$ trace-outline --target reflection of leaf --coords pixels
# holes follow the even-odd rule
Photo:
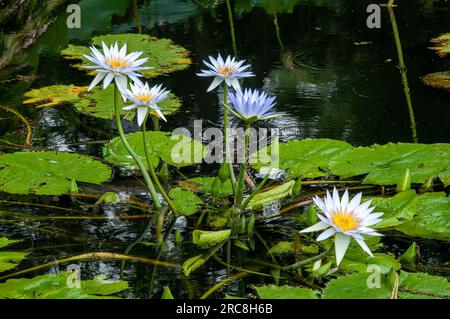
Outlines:
[[[292,188],[296,181],[292,180],[290,181],[264,192],[256,194],[250,201],[248,204],[248,209],[258,209],[262,207],[266,204],[276,200],[284,198],[292,194]]]
[[[435,88],[444,89],[450,91],[450,71],[445,71],[447,72],[440,72],[432,73],[427,75],[422,78],[423,81],[426,85],[431,86]]]
[[[225,229],[227,230],[212,231],[194,230],[192,235],[193,237],[193,243],[199,246],[203,247],[207,247],[216,245],[221,243],[229,238],[231,234],[231,230],[229,229]]]
[[[196,192],[200,192],[211,193],[211,189],[215,178],[213,177],[198,177],[196,178],[192,178],[185,181],[180,181],[179,184],[180,188]],[[222,184],[222,189],[219,197],[224,197],[229,196],[233,194],[232,185],[230,180],[226,180],[226,182]]]
[[[88,87],[80,87],[72,85],[53,85],[38,89],[34,89],[24,94],[28,99],[22,102],[25,104],[35,104],[39,103],[39,107],[49,107],[69,103],[73,103],[79,101],[79,94],[86,91]]]
[[[417,206],[415,215],[413,219],[396,227],[396,229],[410,236],[414,236],[427,238],[431,238],[450,241],[450,198],[445,196],[445,193],[427,193],[417,197]]]
[[[405,172],[406,168],[410,169],[412,183],[423,183],[429,178],[433,176],[437,176],[440,172],[450,167],[450,144],[432,144],[428,145],[422,144],[394,144],[390,143],[382,146],[376,145],[368,147],[361,147],[350,149],[336,156],[330,160],[329,166],[333,173],[343,178],[366,174],[367,175],[362,182],[370,184],[387,185],[396,184],[400,179],[401,175]]]
[[[198,211],[198,207],[203,203],[202,200],[193,193],[192,192],[183,190],[179,188],[174,188],[169,192],[169,196],[173,199],[173,203],[178,212],[182,215],[187,216],[191,215]]]
[[[191,165],[202,160],[204,152],[204,146],[199,142],[185,136],[176,135],[174,136],[167,132],[155,131],[148,131],[146,134],[148,150],[151,163],[156,167],[160,159],[173,166],[182,167]],[[133,159],[128,153],[119,137],[116,137],[108,142],[104,147],[103,152],[105,159],[111,163],[133,169],[137,169],[136,165]],[[127,141],[133,149],[141,158],[144,164],[147,165],[144,148],[142,141],[142,132],[126,134]],[[177,144],[184,138],[183,144],[186,148],[179,148],[180,144]]]
[[[3,272],[11,269],[17,266],[19,262],[25,258],[27,254],[28,253],[16,252],[6,252],[0,251],[0,272]],[[15,243],[20,242],[22,241],[20,240],[11,240],[6,237],[0,237],[0,248],[2,248]]]
[[[450,54],[450,33],[445,33],[447,34],[442,34],[441,36],[434,38],[431,40],[435,45],[435,46],[431,48],[436,51],[438,55],[442,57],[446,55]]]
[[[72,179],[79,182],[99,184],[110,179],[111,171],[106,165],[88,156],[57,152],[19,152],[15,153],[0,155],[0,191],[3,191],[16,194],[23,194],[32,193],[42,195],[59,195],[68,192],[70,188]]]
[[[328,161],[334,156],[346,150],[351,148],[351,145],[343,141],[327,139],[305,139],[303,140],[294,140],[279,145],[279,169],[287,170],[289,177],[293,178],[297,177],[308,178],[313,178],[328,175]],[[265,153],[269,154],[265,148],[258,152],[258,162],[252,166],[258,168],[269,162],[270,158]]]
[[[395,226],[403,223],[407,221],[412,219],[416,211],[416,207],[417,199],[416,194],[414,190],[409,190],[411,191],[402,192],[390,198],[377,198],[373,199],[372,206],[376,206],[375,211],[385,213],[382,217],[382,221],[374,225],[373,227],[378,228],[382,228]]]
[[[149,70],[145,70],[141,72],[147,78],[169,73],[187,68],[191,63],[187,50],[180,46],[174,45],[170,39],[158,39],[147,35],[137,34],[119,34],[117,35],[105,35],[92,38],[92,45],[101,46],[103,40],[108,46],[113,44],[117,41],[119,45],[127,44],[127,52],[139,51],[143,52],[142,57],[148,57],[149,61],[143,65],[153,67]],[[90,51],[88,47],[82,46],[69,45],[67,49],[60,52],[65,58],[73,60],[82,60],[73,66],[85,70],[81,65],[91,65],[91,62],[86,59],[82,54],[88,54]]]
[[[261,299],[318,299],[319,292],[308,288],[300,287],[284,286],[266,285],[268,286],[263,286],[259,287],[255,286],[252,288],[255,289]]]
[[[15,299],[93,299],[114,298],[109,296],[128,288],[127,282],[123,281],[109,281],[100,276],[92,280],[81,281],[81,288],[72,288],[67,285],[68,277],[73,274],[67,272],[63,272],[57,275],[45,275],[39,276],[29,279],[12,279],[0,284],[0,298]]]

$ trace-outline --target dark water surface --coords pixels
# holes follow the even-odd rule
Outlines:
[[[367,145],[378,143],[414,141],[411,118],[413,114],[418,141],[425,143],[450,142],[450,93],[425,86],[420,79],[426,74],[449,69],[449,59],[439,58],[429,47],[431,38],[450,31],[450,3],[443,1],[397,1],[399,5],[395,10],[411,94],[413,113],[408,109],[401,77],[392,26],[386,9],[382,9],[381,29],[369,29],[366,25],[366,7],[369,1],[297,1],[288,12],[278,12],[275,21],[271,1],[263,1],[264,7],[250,5],[253,1],[231,0],[234,13],[234,25],[238,56],[248,60],[256,76],[245,81],[245,87],[263,88],[277,97],[277,111],[284,111],[287,116],[264,124],[281,128],[282,140],[323,137],[344,140],[354,145]],[[92,78],[72,67],[57,54],[70,41],[88,44],[89,34],[70,32],[65,28],[65,13],[62,9],[59,17],[38,42],[27,50],[29,66],[17,73],[1,75],[0,104],[16,108],[34,125],[33,146],[100,156],[102,143],[116,135],[115,125],[111,122],[80,115],[71,106],[41,109],[21,105],[24,93],[30,89],[58,83],[65,84],[88,85]],[[210,81],[195,76],[205,58],[216,53],[233,54],[226,4],[222,3],[213,8],[201,8],[192,4],[181,6],[172,0],[163,5],[163,1],[149,1],[141,6],[143,32],[161,38],[168,38],[190,50],[193,64],[186,70],[153,80],[156,84],[160,80],[183,101],[182,109],[161,127],[165,132],[181,126],[191,128],[195,119],[202,119],[204,128],[222,125],[222,116],[216,93],[205,93]],[[38,220],[25,218],[17,221],[0,223],[0,234],[16,239],[24,239],[21,247],[32,252],[19,269],[86,252],[103,251],[122,253],[145,229],[149,220]],[[172,269],[158,269],[153,289],[149,294],[149,285],[153,267],[129,262],[125,268],[125,278],[133,288],[125,296],[158,297],[164,284],[168,284],[177,297],[198,297],[215,283],[225,278],[226,268],[213,261],[187,279]],[[143,214],[138,209],[119,207],[98,207],[86,198],[75,204],[68,197],[33,198],[0,194],[0,201],[21,201],[73,209],[80,215],[114,216],[120,213]],[[94,34],[137,32],[131,6],[126,5],[125,14],[113,15],[111,28],[95,21],[95,14],[90,12],[87,22]],[[289,239],[300,227],[294,215],[263,226],[266,239]],[[0,139],[19,144],[23,142],[22,123],[0,109]],[[54,207],[40,207],[0,202],[0,210],[22,213],[26,216],[73,215]],[[432,265],[448,261],[448,245],[434,241],[418,240],[424,246],[422,263]],[[94,274],[105,274],[119,279],[120,261],[81,262],[83,277],[89,278]],[[161,259],[180,263],[199,252],[191,243],[176,244],[170,239]],[[145,193],[135,179],[117,172],[113,183],[102,190],[85,188],[85,190],[100,193],[106,190],[131,191],[139,197]],[[383,239],[390,251],[397,254],[408,247],[413,239],[397,235]],[[155,246],[140,244],[133,249],[132,255],[155,258]],[[175,225],[189,242],[193,223],[187,224],[185,219],[179,219]],[[216,168],[202,165],[183,171],[190,176],[197,176]],[[249,276],[246,283],[271,282],[270,278]],[[232,287],[235,293],[251,292],[238,283]],[[258,248],[253,257],[265,259],[263,248]],[[124,126],[127,131],[138,130],[134,122]],[[143,241],[150,243],[155,237],[150,231]],[[275,1],[280,6],[290,1]],[[16,149],[1,148],[4,152]],[[65,270],[65,263],[58,270]]]

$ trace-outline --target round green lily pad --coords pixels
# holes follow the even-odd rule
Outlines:
[[[18,153],[5,154],[0,156],[0,191],[16,194],[60,195],[69,192],[73,180],[86,183],[99,184],[109,180],[111,176],[111,171],[108,166],[88,156],[76,154],[56,152],[16,152]]]
[[[143,53],[140,58],[148,57],[149,61],[142,66],[148,66],[153,68],[141,72],[145,77],[150,78],[160,75],[166,74],[185,69],[192,63],[191,59],[188,57],[189,53],[185,48],[174,44],[170,39],[159,39],[147,35],[139,34],[118,34],[116,35],[105,35],[92,38],[92,44],[99,47],[105,42],[109,46],[117,42],[119,46],[127,43],[127,52],[142,51]],[[72,66],[87,71],[93,72],[81,67],[84,65],[92,65],[92,63],[85,58],[82,54],[89,54],[90,50],[87,46],[70,45],[60,53],[67,59],[78,61]]]

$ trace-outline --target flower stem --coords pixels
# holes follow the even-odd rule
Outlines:
[[[142,127],[142,131],[144,150],[147,163],[151,178],[152,178],[156,185],[156,186],[169,206],[172,210],[175,215],[177,215],[177,211],[170,198],[159,181],[152,164],[150,160],[150,155],[148,151],[148,147],[146,141],[146,122],[147,118],[145,118]]]
[[[239,178],[236,193],[237,191],[237,194],[235,200],[235,204],[239,207],[241,206],[243,198],[244,186],[245,188],[244,179],[246,171],[247,154],[247,150],[249,142],[249,136],[251,125],[247,123],[246,124],[245,129],[244,146],[242,152],[242,161],[243,161],[240,166]]]
[[[227,164],[229,168],[229,175],[230,175],[233,192],[236,196],[237,195],[236,186],[236,178],[234,172],[233,166],[230,155],[229,144],[228,135],[229,129],[228,110],[226,106],[228,105],[228,88],[225,82],[224,84],[224,118],[225,150],[225,159]]]
[[[330,246],[327,250],[320,254],[316,256],[306,259],[282,268],[283,271],[290,271],[295,270],[305,265],[312,263],[325,257],[329,255],[333,250],[333,246]]]
[[[117,102],[117,87],[114,82],[114,102],[115,118],[120,138],[124,146],[127,151],[132,157],[138,166],[142,174],[156,208],[159,209],[161,208],[161,204],[153,184],[149,175],[145,167],[140,158],[133,150],[129,144],[125,136],[122,125],[121,120],[120,114],[120,110],[119,106]]]

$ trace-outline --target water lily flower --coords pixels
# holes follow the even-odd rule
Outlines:
[[[243,65],[246,60],[237,61],[229,56],[224,61],[220,54],[216,59],[211,56],[209,56],[210,63],[206,61],[203,61],[205,65],[210,69],[206,70],[201,70],[201,73],[197,73],[198,76],[205,77],[214,77],[213,81],[207,90],[208,93],[214,89],[224,81],[225,81],[226,85],[232,87],[237,91],[241,90],[239,82],[239,79],[246,77],[251,77],[255,75],[251,72],[246,71],[251,65]]]
[[[270,112],[276,103],[275,101],[275,97],[268,96],[265,92],[260,92],[256,90],[245,89],[244,91],[238,91],[235,93],[229,93],[229,97],[231,104],[234,107],[229,109],[234,115],[242,120],[247,123],[251,123],[257,120],[265,120],[280,116],[282,115],[278,113]]]
[[[142,52],[134,52],[127,54],[127,45],[125,44],[119,49],[117,42],[109,48],[103,41],[102,43],[103,53],[93,46],[91,46],[91,51],[90,55],[84,55],[85,58],[95,64],[91,66],[84,66],[84,68],[90,69],[94,69],[97,73],[94,79],[89,86],[88,91],[95,87],[97,84],[103,80],[103,89],[107,88],[114,79],[120,92],[122,92],[126,89],[128,80],[126,79],[129,78],[135,82],[141,82],[138,78],[143,76],[136,72],[152,68],[140,66],[148,61],[148,58],[138,59]]]
[[[134,103],[133,104],[123,107],[124,110],[130,110],[137,109],[137,115],[138,125],[141,126],[145,119],[149,111],[157,114],[161,118],[165,121],[167,121],[157,104],[165,99],[168,95],[169,91],[162,89],[162,85],[153,86],[151,89],[147,83],[144,84],[139,82],[135,82],[134,84],[130,84],[131,89],[126,89],[123,93],[124,97]]]
[[[323,200],[316,196],[313,199],[324,215],[318,213],[317,215],[321,221],[316,224],[299,232],[301,233],[312,232],[327,229],[317,237],[317,241],[325,240],[335,234],[335,250],[337,266],[341,262],[348,248],[351,238],[355,239],[362,249],[371,256],[374,256],[361,235],[383,236],[368,227],[382,221],[378,218],[384,214],[379,212],[372,213],[375,207],[370,207],[371,200],[361,203],[362,192],[358,193],[350,202],[347,189],[340,200],[338,192],[336,188],[334,188],[332,197],[328,190],[326,196]]]

